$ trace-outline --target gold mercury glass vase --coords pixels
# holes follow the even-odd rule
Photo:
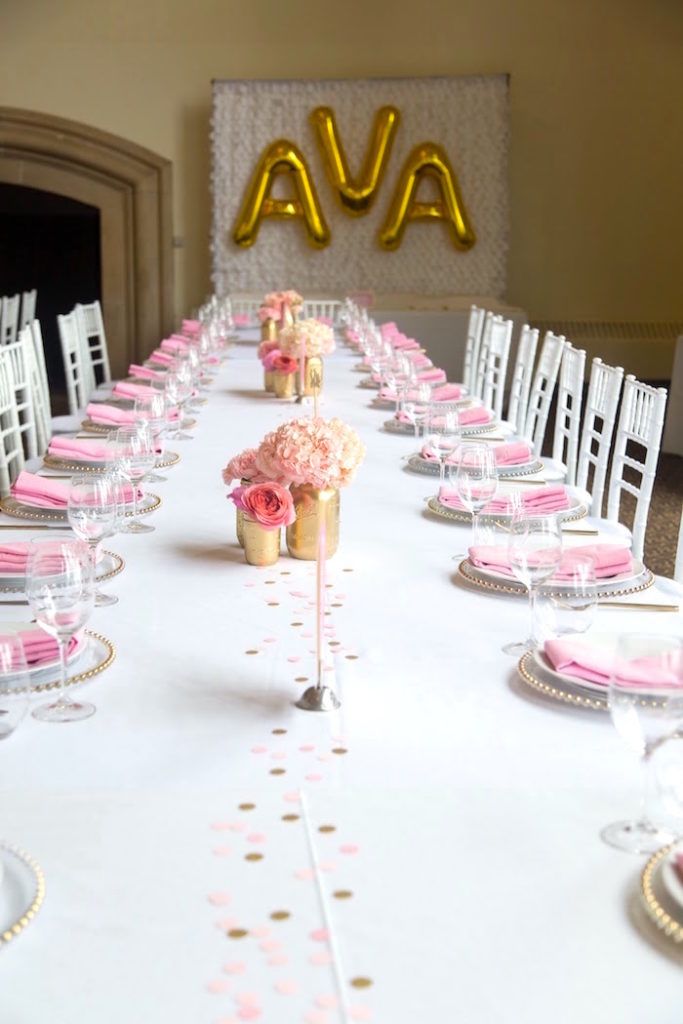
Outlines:
[[[278,334],[278,324],[274,319],[269,318],[261,323],[261,340],[266,340],[273,341],[277,340]]]
[[[243,526],[244,514],[241,509],[235,507],[236,519],[236,533],[238,542],[241,547],[244,547],[243,532]],[[245,487],[250,485],[251,481],[243,477],[240,481],[240,486]]]
[[[290,398],[293,394],[295,373],[282,373],[274,370],[273,375],[273,388],[275,396],[279,398]]]
[[[296,519],[286,530],[286,540],[289,553],[292,557],[304,560],[313,560],[317,559],[318,537],[318,515],[321,510],[326,517],[326,558],[332,557],[337,551],[339,539],[340,495],[337,489],[324,490],[305,484],[290,486],[296,513]]]
[[[281,529],[266,529],[255,521],[243,515],[242,529],[244,544],[245,559],[249,564],[257,566],[267,566],[275,564],[278,560],[280,554],[281,534]]]
[[[264,370],[264,387],[267,392],[274,393],[274,377],[275,375],[273,371]]]
[[[304,364],[303,383],[301,380],[301,375],[297,372],[297,394],[300,396],[312,396],[317,392],[319,395],[322,390],[323,380],[323,366],[322,359],[318,356],[305,357]]]

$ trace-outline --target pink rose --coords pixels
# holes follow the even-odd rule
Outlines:
[[[273,348],[262,360],[262,364],[265,371],[272,372],[275,368],[275,363],[281,355],[280,348]]]
[[[279,348],[279,342],[275,340],[264,340],[259,344],[257,352],[258,357],[262,362],[269,352]]]
[[[280,484],[272,482],[265,482],[256,484],[243,488],[239,498],[243,512],[250,519],[256,522],[265,529],[272,530],[287,526],[294,522],[296,515],[293,500],[289,491]]]
[[[258,310],[258,317],[261,323],[262,323],[269,319],[279,322],[280,318],[280,309],[270,306],[261,306]]]
[[[269,368],[276,372],[284,374],[292,374],[297,372],[299,363],[296,358],[288,355],[272,352],[268,358],[273,360]]]

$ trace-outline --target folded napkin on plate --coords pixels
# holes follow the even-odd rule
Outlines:
[[[603,685],[608,686],[612,675],[614,660],[613,652],[583,643],[577,640],[564,638],[545,641],[544,652],[549,662],[556,671],[576,678]],[[653,687],[671,685],[680,686],[680,678],[674,667],[669,667],[654,658],[640,658],[620,667],[619,678],[621,683],[634,686]]]
[[[188,341],[174,337],[162,340],[160,344],[160,349],[165,352],[170,353],[175,353],[179,351],[182,351],[188,348]]]
[[[359,342],[359,335],[357,331],[350,329],[346,329],[346,337],[349,342],[355,345]]]
[[[235,327],[248,327],[250,324],[250,318],[248,314],[240,314],[238,313],[233,315],[232,319]]]
[[[426,354],[418,350],[410,350],[405,353],[406,356],[415,367],[424,369],[433,366],[432,362]]]
[[[38,667],[42,664],[56,661],[59,655],[57,641],[40,628],[17,632],[15,636],[19,638],[22,644],[28,668]],[[84,639],[81,633],[76,633],[69,641],[67,648],[67,657],[74,655],[83,645]],[[3,629],[0,625],[0,634]]]
[[[99,462],[105,461],[113,455],[107,444],[95,439],[78,439],[56,434],[49,442],[48,453],[63,458],[69,458],[88,461]]]
[[[491,423],[493,419],[493,414],[490,410],[483,406],[475,406],[462,410],[458,414],[458,422],[460,427],[483,425]]]
[[[11,488],[11,493],[14,498],[21,503],[34,507],[58,509],[67,509],[70,489],[69,483],[65,484],[53,478],[37,476],[24,470],[18,476]],[[129,502],[133,499],[132,485],[126,485],[123,489],[124,501]],[[138,489],[138,497],[142,497],[142,492]]]
[[[417,340],[401,335],[395,335],[390,339],[392,347],[396,350],[406,354],[410,351],[420,349],[420,345]]]
[[[545,515],[566,510],[570,507],[570,503],[565,486],[558,485],[531,489],[519,495],[518,499],[523,511],[530,515]],[[484,513],[488,515],[509,514],[512,510],[512,504],[510,496],[495,497],[485,506]],[[442,487],[439,493],[439,501],[448,507],[460,510],[466,510],[456,490],[452,488]]]
[[[173,362],[175,357],[171,354],[160,349],[156,349],[149,355],[149,361],[167,367]]]
[[[113,390],[113,395],[120,398],[133,399],[141,397],[147,397],[159,395],[159,390],[148,385],[142,384],[137,384],[124,381],[118,381]]]
[[[86,409],[87,417],[94,423],[103,425],[120,426],[133,425],[136,421],[134,410],[128,409],[122,409],[99,402],[93,402],[88,405]]]
[[[418,381],[422,383],[446,383],[447,379],[446,372],[442,369],[435,367],[431,367],[419,372],[417,376]]]
[[[611,544],[592,544],[578,546],[563,552],[560,564],[551,579],[558,582],[564,582],[572,579],[574,569],[580,557],[590,557],[593,562],[596,579],[608,579],[632,570],[633,562],[629,549],[625,545]],[[513,579],[515,575],[512,570],[507,547],[502,545],[479,545],[469,548],[469,560],[476,567],[489,570]],[[530,555],[529,561],[533,564],[533,559]]]
[[[391,338],[399,332],[396,322],[388,322],[380,325],[380,332],[383,338]]]
[[[529,444],[525,442],[509,442],[497,446],[493,448],[493,452],[496,465],[501,466],[511,466],[522,465],[529,462],[532,458],[533,454],[532,450]]]
[[[182,328],[184,333],[192,335],[199,333],[201,326],[201,321],[194,319],[182,319]]]
[[[431,391],[430,401],[435,402],[446,402],[459,400],[462,396],[462,389],[460,385],[452,383],[447,383],[436,387]]]
[[[129,375],[138,379],[162,381],[165,379],[165,373],[159,370],[155,370],[138,364],[130,364],[128,370]]]
[[[26,572],[31,546],[30,542],[17,542],[9,544],[4,544],[0,545],[0,574],[17,574]],[[60,568],[62,564],[62,560],[57,557],[55,561],[56,568]],[[0,633],[2,633],[2,627],[0,624]]]

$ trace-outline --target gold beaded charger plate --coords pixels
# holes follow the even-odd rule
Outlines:
[[[85,418],[81,424],[81,428],[85,433],[100,434],[107,434],[118,429],[120,427],[130,426],[134,424],[114,424],[116,423],[108,424],[97,423],[89,418]],[[196,419],[189,418],[182,421],[182,429],[190,429],[196,425]],[[176,422],[174,422],[173,426],[176,426]]]
[[[104,461],[69,459],[54,455],[46,454],[43,459],[43,465],[48,469],[81,473],[91,472],[100,473],[107,469],[109,464]],[[167,451],[160,456],[155,465],[155,469],[164,469],[176,465],[180,460],[181,456],[177,452]]]
[[[541,472],[544,466],[537,458],[525,463],[512,466],[503,466],[497,467],[497,474],[499,478],[512,477],[521,477]],[[438,461],[426,459],[418,452],[408,458],[406,466],[414,472],[429,475],[439,475],[440,469]]]
[[[38,522],[42,521],[58,523],[66,523],[68,518],[66,509],[47,508],[29,505],[18,501],[13,496],[7,496],[0,499],[0,511],[10,516]],[[150,492],[145,492],[142,499],[138,501],[137,515],[146,515],[156,510],[162,504],[162,498]],[[131,517],[134,512],[132,504],[130,502],[124,516]]]
[[[80,633],[78,646],[67,656],[67,687],[85,682],[99,674],[111,665],[115,658],[115,648],[112,642],[104,636],[91,630],[84,630]],[[30,692],[36,694],[56,689],[59,685],[59,658],[55,657],[29,669]],[[26,621],[20,622],[3,622],[0,626],[0,630],[6,634],[39,629],[35,622]]]
[[[641,592],[652,586],[654,582],[654,574],[639,560],[633,558],[631,570],[608,579],[602,579],[596,582],[597,597],[607,599],[626,596]],[[520,581],[490,569],[474,566],[467,557],[460,564],[457,571],[468,582],[480,588],[500,593],[523,596],[527,596],[528,592],[527,587]],[[539,585],[538,592],[546,596],[561,598],[570,594],[572,589],[570,584],[559,581],[550,581]]]
[[[437,495],[427,498],[427,508],[434,514],[444,519],[461,524],[471,524],[471,513],[465,510],[453,509],[441,503]],[[587,514],[587,507],[575,497],[569,496],[571,504],[569,508],[554,514],[559,522],[572,522],[584,518]],[[494,515],[483,513],[479,516],[481,524],[492,525],[498,525],[504,528],[510,523],[511,514],[498,513]]]
[[[501,426],[494,420],[489,423],[458,427],[457,432],[461,437],[474,437],[499,430]],[[391,419],[384,422],[384,427],[385,431],[395,434],[415,436],[415,431],[413,423],[403,423],[395,419]],[[455,429],[452,433],[456,433]]]
[[[121,556],[111,551],[103,549],[96,565],[96,583],[100,584],[118,575],[124,569],[125,561]],[[0,593],[23,593],[25,589],[26,575],[22,573],[4,574],[0,575]]]
[[[45,893],[45,884],[43,871],[33,857],[16,847],[3,842],[0,845],[0,947],[9,943],[25,930],[37,914],[43,902]]]
[[[680,843],[674,843],[663,848],[651,856],[642,871],[640,892],[645,911],[657,927],[676,944],[683,943],[683,906],[678,897],[678,887],[682,883],[677,879],[674,864],[675,855],[681,852]],[[675,877],[674,889],[670,888]]]
[[[464,396],[456,400],[446,401],[435,401],[431,404],[431,408],[441,411],[445,413],[474,407],[481,404],[480,400]],[[388,409],[395,408],[396,403],[396,399],[383,398],[378,395],[372,402],[373,407],[380,409]]]
[[[556,672],[550,665],[541,649],[535,649],[524,654],[518,664],[518,673],[527,686],[546,697],[572,706],[593,710],[607,711],[608,705],[606,688]]]

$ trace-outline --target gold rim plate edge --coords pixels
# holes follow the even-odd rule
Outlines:
[[[491,580],[483,580],[476,576],[469,573],[470,565],[469,560],[465,559],[458,565],[458,572],[467,582],[482,589],[519,596],[528,596],[528,591],[523,584],[511,581],[507,584],[501,581]],[[652,587],[655,581],[653,573],[644,566],[641,574],[645,574],[642,582],[618,589],[598,591],[598,600],[603,599],[608,601],[614,598],[629,596],[642,592]],[[567,595],[567,591],[552,591],[542,586],[538,589],[540,594],[545,597],[563,597]]]
[[[21,505],[18,501],[16,505],[8,504],[9,501],[17,501],[9,496],[0,498],[0,511],[9,516],[21,519],[29,519],[33,521],[43,521],[67,525],[67,519],[66,512],[62,513],[61,509],[42,510]],[[162,503],[161,497],[147,490],[145,494],[145,499],[152,499],[152,504],[142,508],[138,502],[137,516],[146,515],[158,509]],[[134,516],[132,507],[130,511],[126,511],[125,516],[130,517]]]
[[[104,649],[104,658],[91,668],[67,677],[66,686],[70,687],[88,681],[103,672],[112,664],[116,657],[116,648],[112,641],[103,635],[90,630],[85,630],[85,635],[101,644]],[[59,688],[59,681],[56,679],[49,682],[40,683],[30,687],[30,694],[42,694]]]
[[[19,860],[32,874],[35,880],[35,888],[31,902],[16,921],[10,924],[8,928],[0,932],[0,947],[10,942],[25,930],[40,910],[45,896],[45,877],[42,869],[36,860],[24,851],[15,846],[1,842],[0,848]]]
[[[671,843],[653,854],[647,862],[641,874],[640,894],[646,912],[655,925],[669,938],[676,943],[683,943],[683,922],[675,918],[662,906],[655,892],[655,880],[662,863],[677,844]]]
[[[607,708],[607,698],[600,699],[586,696],[570,689],[565,690],[544,681],[534,674],[531,670],[533,663],[533,652],[529,651],[522,656],[517,667],[519,675],[526,684],[539,693],[554,700],[580,708],[605,712]]]

